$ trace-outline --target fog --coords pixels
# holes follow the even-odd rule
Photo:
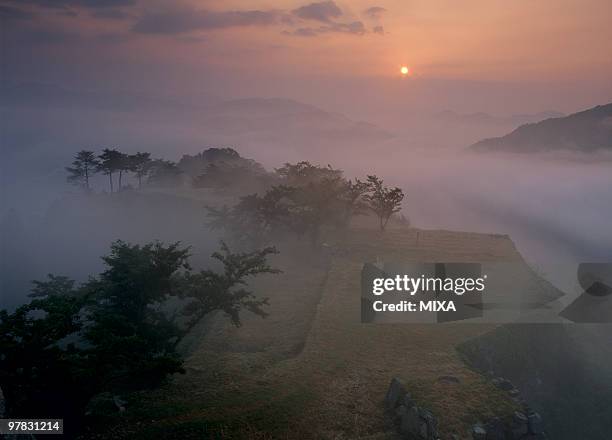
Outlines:
[[[550,154],[545,156],[480,154],[457,150],[428,151],[408,150],[392,146],[368,160],[368,168],[406,191],[405,212],[415,226],[421,227],[492,233],[508,234],[526,260],[566,292],[575,293],[575,273],[567,273],[567,265],[590,261],[610,261],[612,257],[612,232],[609,223],[612,207],[610,193],[612,178],[610,157],[603,155],[585,162],[584,158]],[[357,175],[364,170],[360,164],[354,164],[352,169]]]
[[[377,125],[291,99],[263,98],[224,100],[209,98],[185,101],[132,96],[84,95],[64,89],[27,87],[2,106],[2,125],[0,233],[0,308],[13,309],[27,300],[32,280],[40,280],[50,273],[84,281],[105,269],[100,257],[107,254],[111,243],[119,239],[139,245],[158,240],[168,243],[179,241],[190,248],[192,267],[199,269],[213,265],[209,255],[217,249],[221,235],[207,228],[205,206],[233,205],[241,194],[230,191],[194,188],[188,183],[167,187],[146,184],[141,191],[134,176],[123,176],[126,189],[110,194],[107,176],[92,177],[93,193],[87,194],[66,182],[66,169],[77,151],[116,148],[126,153],[151,152],[152,157],[175,161],[211,147],[231,147],[271,171],[287,162],[307,161],[342,169],[346,177],[363,179],[373,173],[406,192],[402,211],[414,227],[509,235],[524,259],[537,271],[568,295],[560,299],[565,306],[582,293],[577,284],[576,271],[579,262],[612,262],[611,154],[562,152],[511,154],[473,152],[468,146],[484,138],[504,135],[523,122],[536,122],[550,114],[467,114],[445,112],[445,107],[405,116],[402,122],[379,114]],[[525,351],[537,367],[522,381],[523,365],[515,366],[513,359],[523,359],[521,349],[516,355],[491,333],[491,350],[502,356],[494,370],[512,379],[538,411],[542,413],[560,439],[572,432],[566,427],[569,412],[593,426],[606,428],[590,410],[594,389],[609,397],[609,332],[605,326],[549,326],[546,333],[538,331],[539,348]],[[517,346],[531,347],[533,328],[519,326],[513,338]],[[562,392],[567,384],[581,391],[566,397]],[[546,386],[533,387],[539,373],[545,378]],[[282,294],[296,296],[293,286]],[[479,356],[471,360],[478,366]]]
[[[41,106],[40,93],[30,93],[30,103],[3,108],[2,193],[2,246],[3,272],[2,305],[15,305],[27,292],[29,281],[53,273],[84,279],[102,268],[100,257],[115,238],[140,243],[153,240],[180,241],[192,246],[199,263],[204,265],[218,238],[204,227],[204,204],[221,203],[218,196],[183,189],[176,191],[148,189],[141,196],[131,191],[109,198],[103,196],[85,197],[66,183],[64,167],[70,164],[72,155],[78,150],[114,147],[130,153],[147,150],[155,156],[174,161],[212,146],[233,146],[242,156],[254,159],[270,170],[285,163],[306,160],[343,169],[348,177],[364,178],[368,174],[377,174],[406,192],[403,211],[415,227],[508,234],[526,259],[565,291],[575,293],[575,275],[554,268],[584,261],[609,261],[612,257],[612,232],[608,224],[612,214],[610,156],[601,155],[495,155],[469,152],[467,146],[483,138],[507,133],[515,128],[512,118],[489,118],[485,121],[447,120],[431,113],[410,116],[399,130],[352,120],[345,116],[290,100],[254,100],[230,101],[204,100],[198,104],[127,97],[118,101],[111,95],[88,100],[62,89],[52,89],[56,95],[46,108]],[[97,176],[92,183],[97,192],[106,191],[107,179]]]

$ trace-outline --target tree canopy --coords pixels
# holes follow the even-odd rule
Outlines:
[[[273,235],[278,237],[290,232],[300,237],[307,237],[314,246],[319,243],[322,229],[327,228],[346,230],[353,217],[373,212],[378,217],[380,229],[384,231],[392,215],[399,212],[404,195],[401,189],[385,187],[381,179],[373,175],[369,176],[366,181],[345,179],[341,170],[329,166],[323,167],[305,161],[294,164],[286,163],[283,167],[276,169],[278,183],[269,187],[261,196],[257,193],[241,197],[238,203],[232,207],[207,207],[208,224],[211,228],[224,230],[232,240],[240,244],[257,247],[271,241]]]
[[[82,150],[77,153],[72,163],[72,167],[65,167],[69,174],[67,178],[68,182],[82,187],[89,191],[90,189],[89,179],[94,173],[98,171],[100,164],[93,151]]]
[[[391,216],[395,213],[399,212],[401,208],[401,203],[404,197],[403,191],[399,187],[392,188],[385,186],[383,180],[373,175],[368,175],[367,180],[370,187],[370,192],[365,195],[365,200],[370,209],[378,216],[379,222],[380,230],[384,231]]]
[[[265,273],[279,273],[267,263],[267,257],[277,252],[273,247],[246,253],[233,253],[225,243],[211,256],[222,264],[221,272],[209,270],[194,272],[189,263],[189,249],[177,243],[166,245],[157,242],[141,246],[118,241],[112,244],[109,254],[103,258],[107,270],[80,285],[65,277],[50,275],[46,281],[35,281],[31,301],[10,314],[5,310],[0,311],[0,344],[3,348],[0,358],[0,385],[5,397],[7,415],[11,417],[54,417],[68,419],[67,425],[77,429],[83,418],[86,405],[96,394],[106,391],[117,392],[156,385],[170,374],[182,372],[183,361],[176,348],[181,339],[206,315],[216,310],[225,312],[235,326],[241,324],[241,311],[246,310],[264,317],[267,299],[258,297],[246,287],[249,278]],[[169,307],[173,297],[175,307]]]

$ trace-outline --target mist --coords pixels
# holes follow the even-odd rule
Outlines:
[[[451,120],[436,113],[406,116],[402,130],[356,121],[347,116],[288,99],[221,100],[210,98],[192,102],[139,96],[91,95],[56,87],[27,85],[16,92],[21,105],[3,110],[2,190],[3,252],[6,261],[15,263],[19,267],[3,290],[3,302],[15,304],[15,298],[25,298],[30,279],[40,279],[48,273],[62,273],[81,280],[102,268],[100,257],[114,239],[143,243],[150,240],[183,241],[205,260],[219,238],[204,227],[204,205],[219,197],[191,191],[175,194],[152,189],[140,201],[128,192],[108,201],[101,197],[85,197],[66,183],[64,167],[68,166],[75,151],[115,146],[127,152],[148,151],[156,157],[177,161],[185,154],[194,154],[212,146],[233,146],[242,156],[259,161],[270,171],[284,163],[305,160],[342,169],[349,178],[362,178],[375,173],[407,193],[403,211],[415,227],[508,234],[526,260],[543,271],[564,291],[575,294],[575,276],[554,270],[557,266],[588,261],[609,261],[612,256],[612,232],[607,221],[612,213],[609,190],[612,185],[611,158],[604,153],[592,155],[553,153],[537,155],[472,153],[467,146],[483,138],[501,135],[515,128],[517,121],[509,117],[455,115]],[[92,180],[95,191],[106,191],[107,180],[101,175]]]

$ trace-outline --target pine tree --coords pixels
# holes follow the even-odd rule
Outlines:
[[[151,169],[150,164],[151,164],[150,153],[146,152],[138,152],[135,154],[129,156],[129,170],[135,173],[138,180],[138,187],[141,188],[142,184],[142,178],[147,176]]]
[[[98,169],[99,163],[93,151],[82,150],[77,153],[72,163],[72,167],[66,167],[66,169],[69,173],[67,180],[71,183],[83,187],[88,191],[90,190],[89,179]]]
[[[114,189],[113,182],[113,173],[119,171],[122,165],[122,161],[124,154],[115,149],[104,149],[101,155],[98,156],[99,160],[99,163],[96,169],[104,174],[109,176],[110,192],[112,193]]]

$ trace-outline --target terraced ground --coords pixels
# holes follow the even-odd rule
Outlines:
[[[385,416],[382,402],[390,379],[395,375],[404,379],[417,401],[438,416],[443,439],[454,433],[465,439],[472,422],[510,413],[514,405],[504,394],[463,363],[455,349],[457,344],[491,330],[491,325],[447,324],[360,324],[360,273],[363,263],[381,258],[420,262],[433,261],[520,261],[521,257],[507,236],[397,228],[381,234],[371,229],[354,229],[341,241],[328,240],[321,250],[315,252],[300,244],[285,244],[274,262],[285,273],[256,280],[252,285],[258,293],[270,298],[270,316],[265,319],[246,315],[243,327],[233,328],[223,316],[215,316],[193,337],[185,375],[178,375],[161,389],[129,396],[126,413],[102,418],[88,436],[98,438],[180,438],[381,439],[395,437],[395,430]],[[440,376],[457,376],[459,383],[439,381]]]

